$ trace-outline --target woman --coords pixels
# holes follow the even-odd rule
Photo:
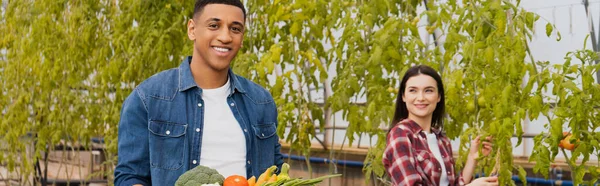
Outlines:
[[[476,164],[476,159],[479,155],[477,150],[480,143],[479,136],[472,141],[467,161],[460,177],[454,170],[454,162],[450,140],[441,132],[445,106],[444,90],[441,78],[435,70],[425,65],[417,65],[408,70],[401,81],[399,93],[396,103],[396,109],[392,125],[387,137],[387,144],[383,158],[383,163],[394,185],[404,185],[408,186],[419,185],[480,185],[498,185],[496,177],[484,177],[471,181]],[[491,143],[483,141],[482,155],[487,156],[492,150]]]

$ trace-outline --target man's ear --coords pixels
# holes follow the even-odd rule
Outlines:
[[[193,41],[194,39],[195,41],[195,23],[193,19],[191,19],[188,21],[187,28],[187,34],[189,39]]]

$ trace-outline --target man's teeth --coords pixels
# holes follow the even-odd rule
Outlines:
[[[225,48],[217,47],[213,47],[214,49],[220,52],[227,52],[231,49]]]

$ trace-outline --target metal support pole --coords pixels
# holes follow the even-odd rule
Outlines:
[[[600,46],[598,43],[598,39],[599,40],[596,36],[594,27],[593,23],[593,19],[590,14],[589,7],[589,1],[587,0],[583,0],[583,2],[585,10],[588,20],[588,25],[592,42],[593,51],[597,53],[600,51],[598,49]],[[600,84],[600,71],[597,71],[596,74],[596,82]],[[596,64],[600,63],[600,60],[596,59],[595,61],[595,65]]]

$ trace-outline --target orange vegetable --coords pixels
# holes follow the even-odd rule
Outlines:
[[[269,179],[271,175],[271,173],[277,169],[277,166],[271,166],[261,174],[257,180],[255,185],[260,185],[267,182]]]
[[[266,183],[272,183],[277,181],[277,175],[276,174],[272,174],[272,175]]]
[[[224,180],[223,185],[224,186],[249,186],[249,184],[245,177],[238,175],[231,175]]]
[[[253,176],[251,178],[247,180],[248,182],[248,186],[255,186],[256,182],[256,178],[257,177]]]

